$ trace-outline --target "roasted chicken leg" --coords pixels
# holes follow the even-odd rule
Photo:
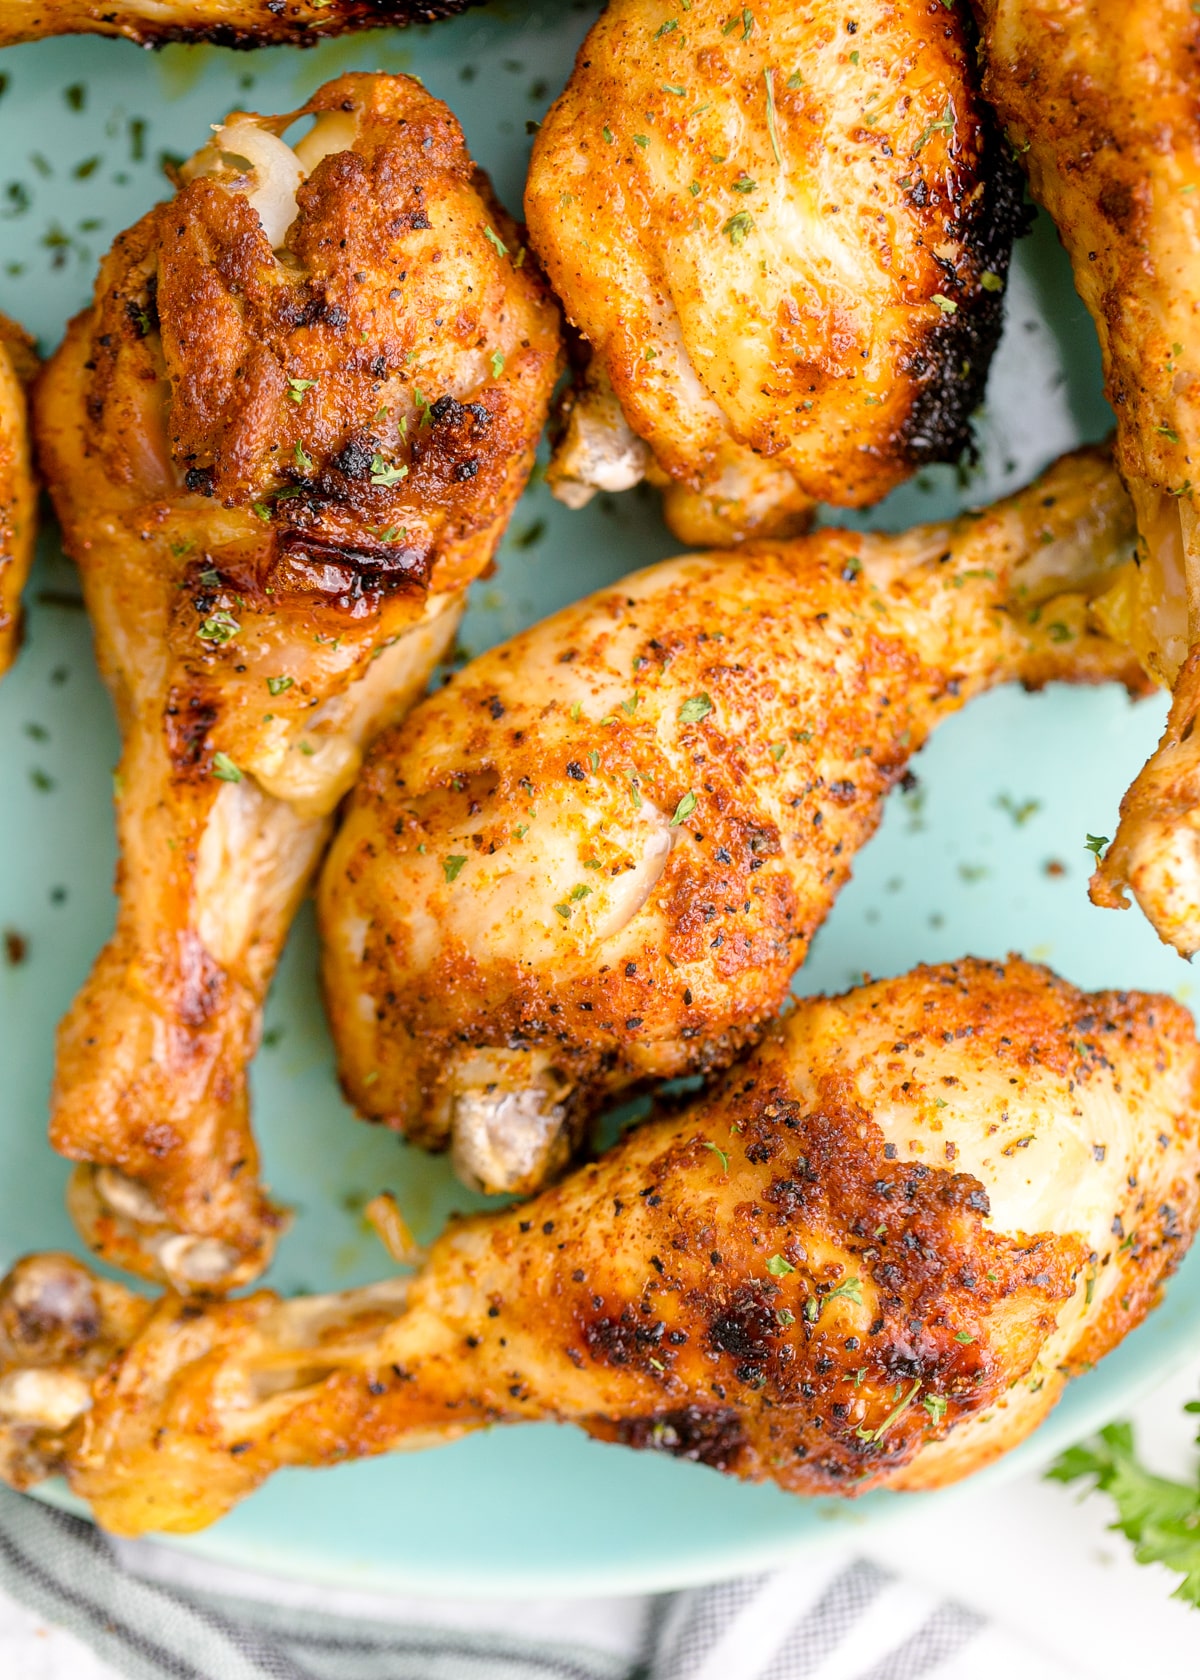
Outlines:
[[[321,39],[353,30],[431,22],[462,10],[476,0],[0,0],[0,46],[66,33],[91,33],[123,37],[143,46],[157,46],[172,42],[206,42],[226,47],[245,48],[284,43],[312,45]]]
[[[67,1255],[21,1261],[0,1292],[0,1471],[19,1487],[61,1469],[104,1526],[123,1534],[203,1527],[283,1465],[313,1465],[442,1442],[491,1423],[568,1420],[600,1438],[674,1454],[803,1494],[942,1486],[1020,1442],[1050,1410],[1069,1375],[1094,1363],[1145,1315],[1193,1236],[1200,1197],[1200,1055],[1188,1013],[1168,998],[1120,992],[1086,994],[1016,958],[927,968],[829,1000],[806,1000],[712,1093],[627,1135],[607,1156],[526,1205],[452,1224],[416,1276],[353,1293],[283,1302],[271,1294],[202,1306],[170,1296],[155,1305],[96,1279]]]
[[[1092,898],[1107,907],[1126,908],[1131,890],[1163,940],[1188,956],[1200,948],[1200,734],[1192,729],[1200,708],[1200,135],[1195,114],[1200,75],[1200,20],[1189,0],[1132,0],[977,0],[984,34],[985,86],[1026,165],[1035,196],[1050,210],[1072,261],[1076,282],[1100,332],[1108,394],[1118,417],[1116,458],[1134,499],[1141,538],[1139,551],[1096,607],[1103,624],[1135,648],[1150,673],[1174,690],[1174,702],[1162,743],[1125,797],[1117,836],[1092,879]]]
[[[37,364],[32,342],[12,321],[0,315],[0,677],[9,668],[16,654],[20,630],[20,597],[34,555],[36,495],[29,445],[25,388]]]
[[[433,1147],[450,1145],[463,1178],[491,1190],[531,1190],[564,1166],[594,1109],[634,1084],[723,1065],[766,1027],[881,812],[883,798],[937,723],[985,688],[1004,682],[1144,680],[1132,655],[1087,627],[1087,595],[1102,588],[1133,546],[1132,510],[1104,452],[1083,451],[991,511],[889,537],[828,529],[806,538],[666,561],[574,605],[471,663],[372,751],[324,870],[319,895],[326,997],[344,1086],[359,1111]]]
[[[1024,222],[1019,172],[971,82],[972,43],[961,13],[917,0],[844,6],[829,1],[763,0],[749,11],[697,0],[684,11],[664,0],[612,0],[584,43],[570,82],[537,134],[525,199],[531,239],[590,356],[549,476],[557,494],[572,505],[650,477],[667,487],[665,515],[681,540],[702,545],[802,529],[814,500],[855,507],[879,499],[925,461],[951,459],[961,453],[1001,327],[1001,300],[1014,230]]]
[[[180,192],[122,236],[103,265],[93,306],[75,320],[38,389],[36,420],[42,460],[69,550],[79,563],[102,670],[114,694],[124,738],[117,804],[122,856],[117,927],[60,1031],[51,1129],[54,1146],[79,1163],[72,1208],[87,1238],[107,1259],[182,1287],[222,1288],[253,1276],[268,1259],[277,1217],[261,1190],[247,1112],[246,1068],[258,1040],[261,1004],[285,934],[370,735],[413,703],[452,637],[466,584],[489,564],[530,468],[559,364],[558,314],[445,107],[407,77],[345,76],[321,88],[301,113],[272,119],[234,114],[183,171]],[[279,137],[299,114],[317,119],[294,150]]]

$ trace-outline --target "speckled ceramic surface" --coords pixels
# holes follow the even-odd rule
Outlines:
[[[286,1473],[190,1546],[213,1557],[313,1579],[457,1594],[643,1591],[758,1567],[821,1541],[830,1525],[885,1521],[900,1500],[885,1493],[845,1507],[726,1482],[705,1469],[590,1442],[573,1431],[545,1426],[481,1434],[445,1449],[314,1474]],[[164,192],[162,154],[187,155],[231,107],[285,111],[342,68],[412,70],[453,107],[507,204],[518,211],[531,124],[559,90],[596,7],[553,0],[510,0],[437,27],[250,54],[174,46],[156,56],[108,39],[66,39],[0,52],[0,304],[51,347],[90,292],[96,264],[113,237]],[[990,695],[947,724],[916,763],[918,787],[895,798],[798,979],[800,990],[840,989],[864,973],[892,974],[917,961],[1024,951],[1085,985],[1155,986],[1192,1002],[1190,972],[1134,912],[1116,916],[1088,905],[1086,834],[1112,834],[1120,794],[1158,736],[1164,703],[1132,707],[1120,693],[1053,690],[1036,698],[1011,690]],[[66,1172],[44,1140],[54,1027],[113,921],[110,780],[118,743],[108,701],[96,677],[75,578],[49,529],[30,591],[27,645],[0,695],[0,928],[8,935],[0,979],[0,1264],[31,1248],[76,1244],[61,1205]],[[479,1204],[455,1183],[447,1166],[353,1120],[339,1097],[317,994],[313,928],[302,914],[270,998],[267,1035],[253,1075],[256,1118],[271,1188],[297,1212],[268,1280],[284,1290],[346,1287],[384,1274],[388,1262],[360,1216],[367,1196],[392,1187],[421,1237],[432,1235],[449,1210]],[[1009,294],[1007,332],[976,427],[981,461],[968,473],[932,470],[875,511],[869,523],[895,528],[1013,488],[1061,450],[1107,430],[1094,338],[1052,230],[1043,217],[1020,249]],[[495,578],[476,586],[463,638],[473,652],[622,573],[675,551],[649,491],[599,501],[570,515],[535,485],[518,508]],[[986,1474],[1001,1477],[1041,1459],[1119,1410],[1200,1342],[1200,1254],[1173,1281],[1165,1306],[1097,1370],[1077,1384],[1036,1437]]]

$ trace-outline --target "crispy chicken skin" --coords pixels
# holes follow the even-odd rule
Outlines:
[[[418,708],[402,730],[381,736],[351,797],[319,886],[325,993],[344,1087],[359,1111],[435,1148],[450,1145],[463,1178],[492,1190],[532,1190],[564,1166],[595,1107],[635,1084],[725,1065],[775,1016],[808,946],[880,818],[883,798],[938,721],[990,686],[1009,681],[1145,681],[1132,654],[1088,628],[1086,595],[1103,587],[1134,542],[1130,504],[1103,450],[1067,457],[1030,488],[987,512],[889,537],[838,531],[666,561],[581,601],[476,660]]]
[[[477,0],[117,0],[0,0],[0,46],[67,33],[92,33],[123,37],[146,47],[175,42],[206,42],[226,47],[245,48],[284,43],[314,45],[323,38],[355,30],[431,22],[458,12]]]
[[[855,507],[878,500],[925,461],[953,458],[962,450],[1000,330],[1002,288],[1015,229],[1024,222],[1019,171],[971,84],[969,36],[960,13],[928,0],[860,6],[769,0],[743,12],[712,0],[696,0],[685,14],[661,0],[612,0],[584,43],[568,87],[540,127],[525,196],[531,240],[592,356],[550,473],[557,495],[574,505],[647,476],[666,486],[665,516],[682,541],[705,544],[801,530],[814,500]]]
[[[1079,990],[1015,958],[927,968],[829,1000],[806,1000],[708,1095],[627,1135],[608,1155],[527,1204],[452,1224],[416,1275],[352,1293],[284,1302],[270,1294],[203,1306],[170,1295],[155,1305],[95,1279],[67,1255],[22,1260],[0,1289],[0,1473],[21,1487],[58,1469],[116,1533],[195,1529],[213,1520],[275,1470],[434,1444],[491,1423],[568,1420],[601,1438],[674,1454],[805,1495],[938,1486],[968,1473],[1019,1442],[1053,1406],[1068,1376],[1096,1361],[1144,1316],[1189,1243],[1198,1214],[1200,1059],[1189,1015],[1169,998]]]
[[[14,323],[0,314],[0,677],[6,672],[15,657],[19,641],[21,619],[19,599],[33,559],[36,515],[36,489],[30,455],[25,388],[37,365],[32,340]]]
[[[1033,192],[1054,218],[1101,339],[1108,393],[1118,419],[1116,459],[1134,498],[1141,538],[1139,553],[1097,608],[1104,624],[1134,646],[1149,671],[1175,691],[1175,701],[1161,745],[1125,797],[1118,835],[1092,880],[1092,898],[1109,907],[1125,907],[1131,890],[1163,940],[1188,956],[1200,947],[1200,738],[1192,730],[1200,705],[1200,207],[1195,189],[1200,188],[1200,20],[1188,0],[1133,0],[977,0],[984,35],[985,88],[1028,168]]]
[[[117,804],[121,850],[117,928],[60,1030],[52,1119],[54,1146],[82,1164],[73,1183],[73,1211],[90,1243],[109,1260],[182,1287],[223,1287],[253,1277],[267,1260],[278,1221],[260,1186],[247,1112],[246,1069],[259,1037],[261,1004],[291,918],[327,839],[334,808],[359,768],[364,741],[411,706],[452,637],[466,584],[488,566],[530,468],[560,360],[557,310],[468,154],[455,118],[412,79],[347,75],[322,87],[304,109],[318,120],[294,152],[277,137],[294,119],[235,116],[188,166],[179,192],[120,238],[102,268],[93,306],[75,320],[40,384],[35,407],[40,454],[70,552],[79,563],[102,671],[114,694],[124,739]]]

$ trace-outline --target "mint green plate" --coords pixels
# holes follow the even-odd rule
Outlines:
[[[666,1587],[764,1566],[821,1541],[832,1517],[867,1526],[904,1508],[901,1496],[876,1495],[846,1506],[732,1484],[703,1468],[591,1442],[572,1430],[544,1426],[480,1435],[435,1452],[280,1477],[188,1548],[223,1560],[313,1580],[461,1595],[611,1592]],[[436,27],[250,54],[172,47],[156,57],[117,42],[80,37],[0,53],[0,302],[53,348],[67,317],[88,298],[97,262],[113,237],[166,190],[159,159],[192,151],[230,107],[285,111],[343,68],[413,70],[453,106],[508,206],[518,210],[531,123],[561,87],[595,8],[548,0],[514,0]],[[919,787],[896,797],[799,978],[801,990],[841,989],[863,974],[899,972],[916,961],[1019,951],[1051,962],[1077,983],[1163,988],[1189,1000],[1189,971],[1136,914],[1101,913],[1087,903],[1085,834],[1112,834],[1120,794],[1156,739],[1165,707],[1158,700],[1133,708],[1120,693],[1057,690],[1035,697],[1002,690],[947,724],[918,762]],[[34,1248],[77,1245],[61,1207],[66,1171],[44,1142],[54,1027],[111,926],[114,853],[109,795],[117,742],[109,705],[96,677],[73,574],[49,531],[29,594],[29,635],[18,666],[0,689],[0,927],[27,944],[26,960],[0,967],[0,1264]],[[455,1183],[446,1165],[354,1121],[339,1097],[317,995],[312,921],[302,915],[270,998],[267,1037],[253,1074],[257,1123],[272,1189],[297,1212],[269,1279],[282,1290],[340,1288],[384,1275],[388,1262],[360,1216],[365,1199],[389,1186],[424,1239],[455,1209],[480,1205]],[[1108,429],[1093,334],[1045,218],[1022,245],[1009,297],[1008,329],[977,427],[981,462],[967,476],[937,468],[893,496],[870,521],[895,528],[1013,488],[1061,450]],[[535,486],[517,510],[496,579],[476,587],[464,639],[476,651],[580,594],[675,550],[650,493],[633,493],[570,515]],[[1200,1344],[1200,1255],[1173,1282],[1165,1305],[1103,1365],[1076,1385],[1035,1438],[985,1474],[999,1478],[1036,1464],[1120,1410]]]

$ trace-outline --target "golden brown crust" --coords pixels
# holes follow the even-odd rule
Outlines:
[[[1197,209],[1190,199],[1200,165],[1200,118],[1194,97],[1200,69],[1200,19],[1185,0],[1127,4],[1119,0],[978,0],[984,27],[984,85],[1029,172],[1035,195],[1048,207],[1071,256],[1076,282],[1096,322],[1105,359],[1106,393],[1118,416],[1117,461],[1125,476],[1174,494],[1188,481],[1200,481],[1200,371],[1195,305],[1200,292],[1192,256]]]
[[[1086,596],[1128,552],[1130,509],[1102,452],[1083,452],[990,513],[889,538],[827,529],[810,538],[670,561],[579,602],[474,662],[416,711],[402,733],[381,737],[355,790],[320,885],[325,988],[344,1084],[359,1110],[435,1146],[457,1138],[463,1101],[540,1088],[562,1111],[569,1142],[599,1102],[644,1079],[683,1075],[726,1064],[776,1013],[811,940],[880,818],[883,798],[939,720],[995,682],[1138,678],[1135,661],[1086,627]],[[1021,600],[1025,562],[1064,553],[1057,579]],[[531,1188],[566,1160],[562,1148],[511,1182],[474,1170],[491,1188]]]
[[[588,35],[567,88],[539,129],[525,198],[531,236],[568,314],[591,346],[592,370],[610,384],[634,433],[648,444],[667,494],[666,515],[683,541],[700,542],[789,532],[815,499],[852,507],[878,500],[924,461],[954,458],[963,449],[1001,326],[1001,300],[1013,233],[1023,222],[1019,173],[971,83],[969,30],[962,14],[929,0],[858,6],[851,17],[829,0],[806,7],[773,0],[736,16],[715,0],[697,0],[685,16],[667,18],[654,0],[615,0]]]
[[[1067,1374],[1100,1355],[1141,1318],[1188,1245],[1200,1211],[1200,1053],[1188,1013],[1169,999],[1132,993],[1085,994],[1018,958],[926,968],[831,999],[807,999],[707,1095],[626,1135],[606,1156],[529,1203],[452,1224],[411,1283],[287,1303],[269,1295],[204,1307],[169,1297],[129,1327],[114,1306],[97,1312],[93,1337],[63,1334],[53,1307],[54,1261],[22,1262],[5,1288],[39,1296],[25,1268],[42,1266],[40,1332],[0,1358],[0,1443],[11,1480],[60,1463],[103,1523],[121,1533],[202,1527],[283,1464],[319,1464],[440,1442],[488,1424],[549,1418],[799,1493],[854,1493],[873,1485],[937,1486],[968,1472],[1025,1436],[1051,1407]],[[31,1366],[53,1380],[26,1393],[18,1385]]]
[[[36,510],[36,492],[28,434],[25,388],[38,365],[33,342],[15,323],[0,314],[0,678],[9,667],[17,651],[20,629],[20,596],[33,558]]]
[[[160,46],[172,42],[207,42],[221,47],[248,48],[274,44],[315,45],[322,39],[355,30],[429,23],[455,14],[478,0],[173,0],[165,5],[146,0],[6,0],[0,20],[0,46],[67,33],[90,33],[123,37],[143,46]]]
[[[278,1219],[260,1187],[246,1101],[246,1067],[258,1040],[261,1003],[288,926],[370,734],[411,706],[452,636],[465,585],[489,564],[533,461],[560,358],[557,308],[470,159],[453,115],[409,77],[347,75],[325,85],[303,108],[318,119],[297,157],[276,138],[294,119],[234,116],[183,173],[186,185],[117,240],[100,273],[94,305],[76,319],[38,387],[36,419],[44,469],[97,631],[97,651],[126,735],[118,805],[123,857],[118,928],[61,1030],[51,1135],[58,1150],[87,1165],[75,1183],[74,1210],[94,1246],[119,1263],[184,1282],[176,1239],[209,1245],[187,1251],[195,1285],[249,1277],[265,1263]]]

